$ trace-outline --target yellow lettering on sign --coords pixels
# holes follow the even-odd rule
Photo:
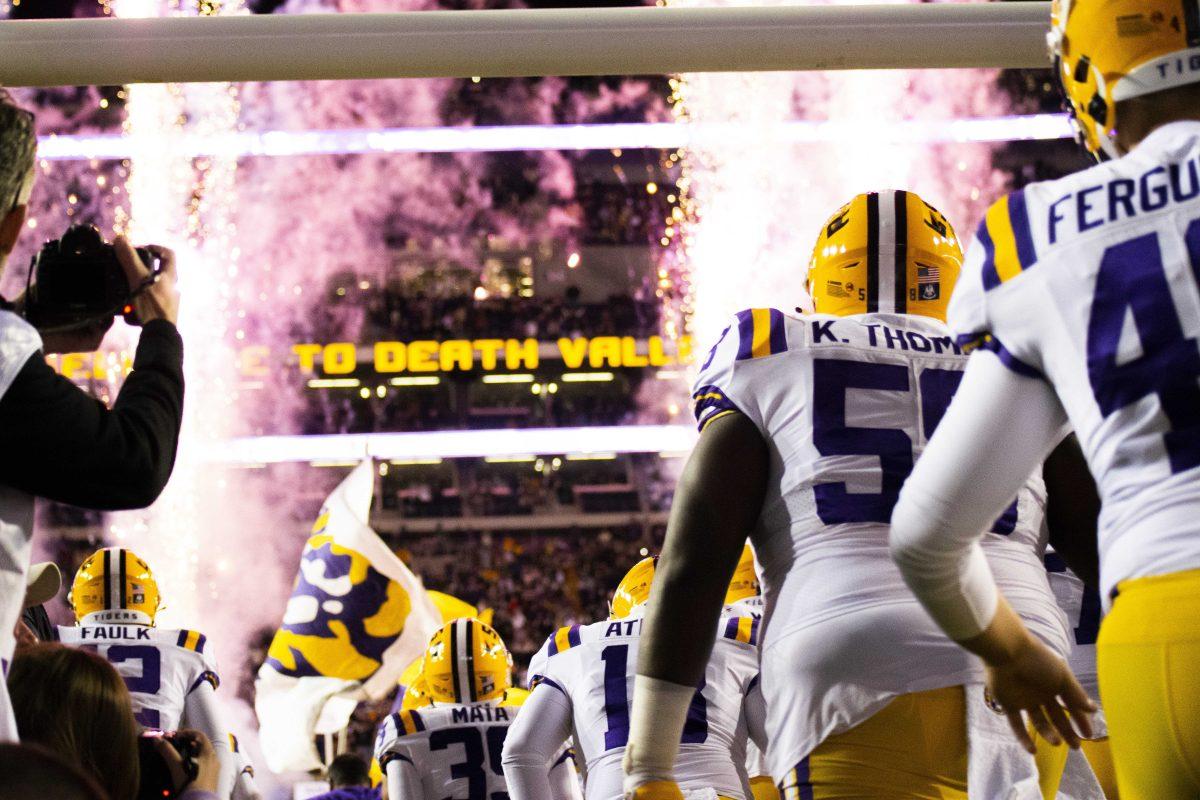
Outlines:
[[[376,372],[383,373],[390,373],[403,371],[406,363],[406,349],[404,344],[400,342],[376,342],[374,349],[374,363]]]
[[[674,358],[665,352],[662,337],[658,336],[651,336],[648,341],[648,356],[649,364],[654,367],[660,367],[674,364]]]
[[[292,351],[297,355],[299,362],[299,367],[302,372],[311,373],[315,371],[315,358],[317,354],[321,353],[322,349],[321,345],[317,344],[297,344],[292,346]]]
[[[467,340],[451,340],[442,342],[439,355],[440,366],[443,371],[448,371],[456,368],[460,370],[467,371],[472,369],[474,350],[471,342]]]
[[[633,337],[628,336],[621,339],[621,359],[623,367],[645,367],[650,363],[647,357],[637,353],[637,340]]]
[[[70,380],[75,380],[79,378],[91,376],[81,374],[86,367],[85,354],[79,353],[68,353],[61,356],[61,371],[63,376]]]
[[[594,369],[602,366],[621,367],[621,341],[619,337],[606,336],[592,338],[589,349],[589,365]]]
[[[238,368],[241,375],[247,377],[266,377],[270,374],[266,363],[269,357],[269,348],[265,346],[247,346],[240,351],[238,357]]]
[[[480,352],[480,357],[481,365],[484,370],[493,370],[497,367],[498,353],[504,348],[505,344],[503,340],[495,339],[483,339],[473,341],[474,348]]]
[[[324,348],[322,356],[324,372],[328,374],[349,374],[355,371],[357,364],[355,344],[347,342],[327,344]]]
[[[535,339],[526,339],[522,342],[514,339],[508,339],[505,346],[505,360],[506,368],[510,370],[523,369],[535,370],[539,363],[539,342]]]
[[[580,337],[574,339],[562,338],[558,339],[558,345],[565,367],[572,370],[577,369],[582,366],[588,347],[588,339]]]
[[[408,346],[408,369],[412,372],[436,372],[439,364],[434,360],[439,346],[438,342],[429,340],[412,341]]]
[[[681,336],[678,341],[677,350],[677,357],[680,364],[689,364],[693,362],[694,350],[694,339],[690,336]]]

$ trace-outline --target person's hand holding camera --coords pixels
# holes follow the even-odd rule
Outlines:
[[[137,295],[132,302],[136,314],[143,325],[155,319],[164,319],[175,325],[178,316],[179,296],[174,252],[168,248],[156,245],[149,245],[144,247],[160,261],[160,273],[156,282]],[[131,289],[136,291],[151,274],[149,266],[144,263],[126,237],[118,235],[113,242],[114,251],[124,270]]]
[[[218,757],[209,740],[204,734],[195,730],[185,729],[171,733],[168,738],[155,738],[155,747],[170,771],[176,795],[183,793],[186,789],[195,789],[216,793],[220,770],[220,763]],[[189,782],[187,769],[184,763],[185,754],[194,761],[197,768],[196,777]]]

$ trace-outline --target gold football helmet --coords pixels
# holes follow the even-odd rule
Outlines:
[[[657,556],[650,556],[639,561],[627,572],[618,585],[610,603],[610,619],[624,619],[647,602],[658,558]]]
[[[405,691],[401,703],[401,710],[411,710],[429,706],[433,701],[429,694],[423,675],[420,675],[405,687]]]
[[[147,563],[130,550],[118,547],[100,549],[86,559],[77,571],[68,594],[68,602],[74,611],[77,623],[91,622],[130,623],[152,626],[160,606],[160,596],[156,581]]]
[[[748,543],[744,548],[727,591],[724,602],[726,606],[751,597],[757,596],[762,592],[755,569],[754,552]]]
[[[477,619],[456,619],[444,625],[432,636],[425,653],[421,674],[429,701],[444,703],[468,703],[500,700],[511,685],[512,657],[500,636],[488,625]]]
[[[897,190],[860,194],[836,212],[823,227],[816,242],[807,275],[807,287],[817,313],[845,316],[867,313],[891,313],[927,316],[945,321],[949,300],[964,261],[956,232],[944,216],[915,193]]]
[[[1100,159],[1120,157],[1113,135],[1120,123],[1115,106],[1118,102],[1200,81],[1200,13],[1194,3],[1162,0],[1054,0],[1048,42],[1053,65],[1080,141],[1092,155]]]

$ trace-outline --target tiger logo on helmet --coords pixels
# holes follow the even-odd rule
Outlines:
[[[479,619],[461,618],[443,625],[431,638],[422,661],[421,676],[429,701],[435,703],[470,703],[499,701],[511,685],[512,656],[497,632]]]
[[[75,574],[67,600],[74,612],[77,623],[131,623],[153,626],[161,604],[157,582],[148,564],[131,550],[119,547],[100,549],[86,559]]]
[[[1121,156],[1114,138],[1119,124],[1116,103],[1200,81],[1200,6],[1192,0],[1053,0],[1048,47],[1079,142],[1100,161]]]
[[[952,292],[961,271],[963,259],[960,241],[946,217],[914,192],[898,190],[859,194],[839,210],[821,228],[810,262],[806,282],[816,313],[843,316],[871,313],[909,314],[932,317],[944,322]]]

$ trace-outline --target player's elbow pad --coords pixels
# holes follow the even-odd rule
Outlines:
[[[907,584],[935,620],[949,636],[960,641],[977,636],[990,624],[998,602],[997,590],[982,549],[974,538],[957,536],[936,512],[932,514],[912,499],[911,493],[903,493],[893,513],[890,538],[890,551]]]

